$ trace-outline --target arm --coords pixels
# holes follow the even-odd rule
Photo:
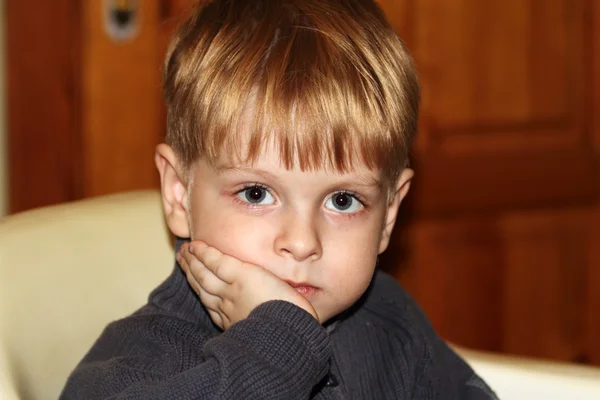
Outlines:
[[[310,314],[289,302],[271,301],[258,306],[246,319],[234,324],[223,333],[204,341],[197,325],[155,313],[135,315],[109,326],[97,343],[71,376],[60,399],[203,399],[207,398],[230,399],[307,399],[312,389],[326,373],[331,350],[326,332]]]

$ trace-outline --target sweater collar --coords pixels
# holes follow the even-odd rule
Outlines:
[[[213,323],[207,311],[196,294],[189,285],[185,274],[176,260],[170,276],[152,292],[149,297],[149,304],[156,306],[159,309],[193,323],[198,323],[210,329],[218,330],[217,326]],[[175,244],[175,253],[180,249],[183,244],[190,240],[177,238]]]

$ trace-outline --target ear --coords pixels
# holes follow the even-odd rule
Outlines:
[[[379,254],[386,250],[389,244],[390,239],[397,217],[399,206],[409,190],[411,181],[414,175],[414,171],[409,168],[405,168],[400,175],[394,187],[395,191],[392,198],[388,203],[386,217],[380,241],[379,250]]]
[[[163,206],[167,224],[172,233],[176,236],[182,238],[190,238],[190,231],[188,221],[187,186],[182,178],[182,171],[179,165],[178,160],[172,148],[165,144],[160,144],[156,147],[155,158],[155,163],[160,175]]]

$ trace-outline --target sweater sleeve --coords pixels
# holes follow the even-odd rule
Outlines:
[[[158,313],[142,313],[111,324],[69,378],[60,399],[216,399],[308,399],[313,388],[327,373],[331,349],[326,331],[310,314],[293,304],[282,301],[270,301],[256,308],[246,319],[235,324],[222,334],[208,337],[200,332],[201,327],[175,317]]]

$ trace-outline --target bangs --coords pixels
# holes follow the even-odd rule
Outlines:
[[[240,2],[236,8],[222,6],[220,2],[209,3],[184,27],[172,45],[167,58],[165,77],[169,132],[167,138],[187,167],[201,156],[213,165],[222,155],[253,163],[268,144],[279,150],[282,164],[289,169],[297,165],[303,170],[326,169],[348,172],[357,161],[370,168],[382,170],[384,178],[394,179],[406,164],[408,143],[414,134],[418,109],[418,86],[411,62],[399,39],[387,24],[379,8],[364,9],[362,2],[349,2],[351,10],[335,2],[313,1],[280,1],[278,6],[266,7],[264,1]]]
[[[398,132],[380,113],[360,103],[360,99],[346,87],[335,87],[335,82],[330,80],[318,82],[315,77],[305,74],[274,85],[270,82],[262,82],[243,91],[250,94],[243,98],[240,92],[238,97],[232,91],[221,93],[222,98],[212,97],[210,107],[214,107],[209,120],[199,121],[193,125],[204,127],[198,143],[199,151],[209,163],[213,164],[223,156],[245,163],[252,164],[268,146],[278,150],[282,165],[289,169],[297,166],[302,170],[333,169],[342,173],[351,170],[357,160],[371,169],[380,169],[396,160],[404,159],[404,145],[393,147],[396,141],[404,142],[401,134],[397,139],[391,136]]]

